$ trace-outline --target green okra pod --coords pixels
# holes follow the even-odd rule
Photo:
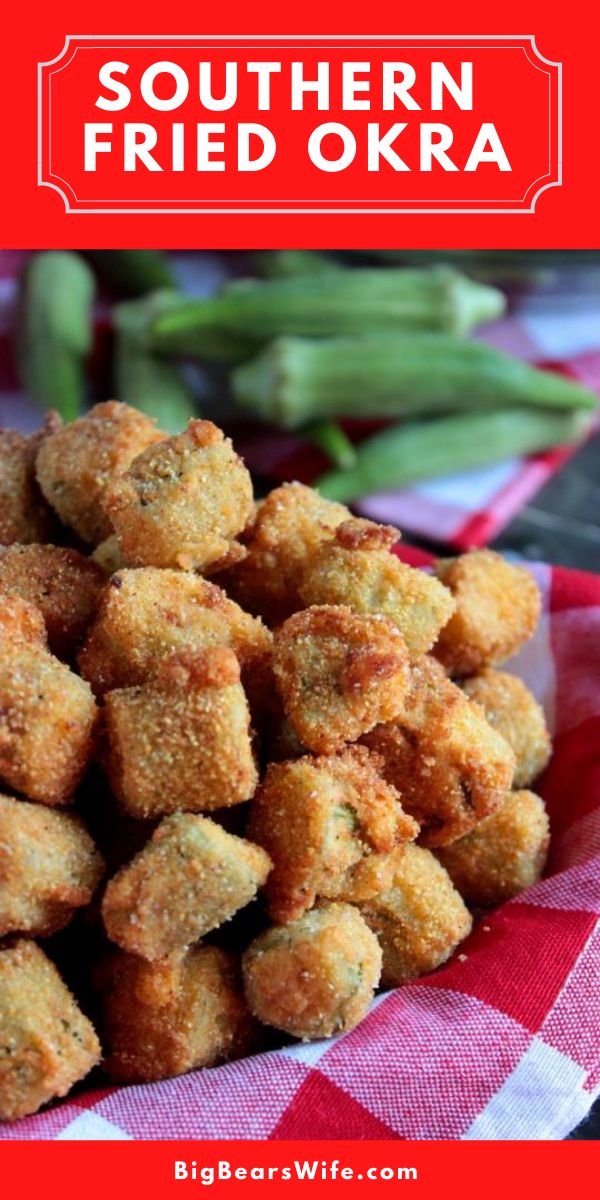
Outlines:
[[[159,358],[152,352],[150,332],[152,323],[157,315],[168,311],[173,302],[178,302],[178,295],[174,290],[163,289],[150,293],[141,299],[120,302],[113,311],[115,334],[114,380],[117,398],[137,408],[156,419],[158,427],[169,433],[179,432],[186,426],[189,419],[198,413],[194,396],[185,379],[181,366],[170,359]]]
[[[347,469],[353,466],[356,459],[356,448],[338,423],[326,420],[313,422],[303,428],[302,433],[305,438],[325,454],[336,467]]]
[[[282,250],[258,251],[252,255],[253,264],[258,275],[267,279],[294,278],[298,276],[317,275],[346,269],[341,263],[327,253],[319,251],[296,249]]]
[[[598,397],[579,384],[555,372],[539,370],[484,343],[441,333],[416,332],[408,334],[370,334],[362,337],[316,340],[281,337],[231,374],[236,401],[262,419],[293,430],[314,419],[336,419],[342,417],[367,417],[377,419],[409,418],[442,412],[519,405],[552,408],[594,408]]]

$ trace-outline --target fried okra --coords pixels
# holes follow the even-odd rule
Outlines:
[[[35,473],[35,462],[42,440],[61,425],[57,414],[49,414],[40,433],[27,437],[13,430],[0,430],[0,544],[43,542],[52,538],[56,531],[57,522],[54,513],[47,505],[37,483]]]
[[[285,922],[296,919],[320,898],[350,900],[364,899],[384,888],[391,876],[390,853],[397,846],[415,837],[419,827],[403,810],[398,794],[378,774],[379,761],[363,747],[350,747],[337,756],[324,757],[305,756],[292,762],[271,763],[252,803],[247,835],[267,850],[273,864],[266,886],[269,913],[275,922]]]
[[[515,753],[516,767],[513,783],[514,788],[524,788],[536,779],[548,764],[551,753],[551,742],[543,710],[529,690],[519,678],[510,674],[489,669],[466,680],[462,687],[467,695],[481,706],[489,723],[503,736]]]
[[[45,623],[42,614],[36,606],[16,596],[0,595],[0,654],[3,643],[11,641],[23,641],[41,648],[47,648],[47,636]]]
[[[409,685],[410,672],[408,652],[403,638],[395,625],[383,616],[359,614],[344,606],[319,606],[294,614],[274,634],[273,669],[286,714],[300,740],[309,750],[320,753],[334,752],[380,723],[392,720],[400,714]]]
[[[34,942],[23,939],[0,951],[0,1120],[13,1120],[33,1113],[53,1098],[64,1096],[77,1081],[84,1078],[100,1059],[100,1046],[92,1025],[83,1014],[52,963]]]
[[[450,592],[434,578],[401,562],[390,550],[400,535],[394,528],[359,519],[351,519],[338,526],[332,539],[319,546],[305,568],[299,591],[306,605],[346,605],[358,612],[383,615],[391,620],[401,632],[412,658],[425,653],[432,647],[441,630],[453,613],[455,605]]]
[[[113,1082],[144,1083],[179,1075],[249,1053],[258,1041],[257,1026],[248,1011],[240,981],[238,965],[233,956],[214,946],[203,946],[152,963],[122,952],[116,952],[97,974],[102,994],[103,1032],[108,1054],[103,1067]]]
[[[399,790],[404,808],[421,824],[420,843],[430,847],[444,845],[467,833],[481,820],[499,807],[512,783],[515,761],[513,752],[502,736],[486,721],[482,710],[445,676],[443,669],[435,660],[425,657],[413,669],[413,683],[401,718],[395,722],[377,726],[363,741],[383,758],[385,778]]]
[[[452,592],[457,608],[441,632],[434,653],[451,675],[462,677],[502,662],[511,656],[532,636],[539,621],[541,606],[540,591],[535,581],[527,569],[511,564],[492,550],[479,550],[451,559],[438,561],[435,568],[438,579]]]
[[[396,862],[390,887],[360,906],[361,914],[378,939],[383,955],[381,983],[385,987],[395,987],[435,969],[447,960],[459,944],[471,931],[472,919],[459,893],[454,887],[448,874],[430,851],[420,846],[409,845],[396,857]]]
[[[105,578],[100,568],[75,550],[51,545],[30,545],[0,546],[0,593],[18,596],[36,605],[44,617],[50,650],[60,658],[70,659],[78,646],[97,608]]]
[[[105,575],[110,576],[127,565],[124,560],[120,546],[116,535],[112,534],[103,541],[96,547],[91,555],[91,560],[99,566]]]
[[[163,819],[145,848],[108,883],[102,903],[102,913],[108,936],[123,949],[152,961],[191,944],[223,923],[251,901],[268,876],[270,865],[268,854],[260,847],[228,833],[213,821],[193,814],[177,813]]]
[[[365,1015],[380,977],[382,956],[378,942],[357,909],[348,904],[334,903],[313,910],[287,925],[272,928],[257,937],[242,957],[245,991],[250,1009],[260,1021],[304,1040],[329,1037],[353,1029]]]
[[[220,562],[229,563],[236,537],[244,528],[253,509],[253,495],[250,475],[228,438],[210,421],[190,420],[187,431],[148,448],[136,457],[126,471],[113,481],[104,498],[104,507],[113,526],[126,561],[133,566],[151,566],[189,570],[202,569]]]
[[[73,529],[83,541],[95,546],[112,533],[112,527],[103,507],[103,500],[109,484],[129,466],[133,459],[149,446],[167,436],[157,431],[154,421],[139,411],[125,404],[111,401],[95,405],[88,413],[45,438],[38,452],[36,466],[37,478],[44,496],[64,524]]]
[[[103,863],[92,839],[78,816],[68,813],[56,812],[44,806],[0,795],[0,937],[12,933],[29,933],[35,936],[46,936],[66,926],[77,908],[89,904],[103,872]]]
[[[182,809],[193,812],[208,811],[241,803],[252,796],[258,779],[252,750],[249,707],[240,682],[240,666],[231,648],[214,647],[196,651],[183,651],[160,662],[156,677],[143,686],[112,691],[105,698],[105,721],[108,738],[107,770],[114,790],[126,811],[134,817],[152,817]]]
[[[321,544],[331,538],[337,526],[350,516],[345,506],[324,499],[314,490],[299,483],[286,483],[270,492],[266,499],[259,504],[252,526],[244,537],[248,552],[244,561],[224,574],[220,581],[227,591],[247,610],[262,617],[270,625],[276,625],[304,606],[299,589],[305,569]]]
[[[439,859],[449,874],[455,886],[468,904],[484,907],[493,907],[513,897],[539,880],[545,864],[549,842],[549,821],[543,802],[538,796],[526,789],[510,793],[499,810],[484,820],[470,834],[437,852]]]

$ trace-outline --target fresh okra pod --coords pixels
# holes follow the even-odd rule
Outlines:
[[[555,445],[574,442],[580,439],[590,427],[590,413],[576,410],[567,411],[528,408],[508,408],[452,415],[423,422],[414,422],[388,427],[357,446],[355,466],[349,470],[333,470],[322,476],[314,485],[325,498],[341,502],[349,502],[361,496],[409,486],[423,480],[449,475],[498,461],[510,456],[541,451]]]
[[[294,278],[298,276],[317,275],[346,269],[341,263],[326,252],[297,249],[258,251],[252,255],[253,264],[258,276],[268,279]]]
[[[407,334],[371,334],[360,337],[312,341],[296,338],[280,338],[249,362],[241,365],[231,375],[236,401],[262,419],[291,430],[315,419],[334,419],[339,417],[408,418],[441,412],[522,405],[551,408],[595,408],[598,398],[579,384],[555,372],[541,371],[476,340],[463,340],[449,334],[418,332]]]
[[[163,289],[151,293],[141,299],[122,302],[115,307],[113,315],[116,336],[114,370],[116,395],[118,399],[138,408],[156,419],[159,428],[174,433],[185,427],[189,418],[197,414],[197,407],[192,393],[186,383],[180,366],[169,359],[162,359],[152,354],[150,332],[152,323],[157,315],[168,312],[174,301],[178,303],[178,295],[174,290]]]
[[[355,447],[339,424],[328,420],[312,422],[302,429],[303,436],[317,448],[322,451],[337,468],[348,469],[354,465],[356,458],[356,451]]]

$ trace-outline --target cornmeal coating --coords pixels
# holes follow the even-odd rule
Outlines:
[[[272,635],[259,620],[246,613],[217,586],[190,572],[146,568],[122,570],[113,575],[105,587],[97,617],[89,632],[78,659],[81,672],[98,695],[110,690],[142,684],[155,674],[160,660],[178,651],[222,645],[231,647],[239,660],[243,672],[253,677],[270,654]]]
[[[289,924],[269,929],[254,941],[243,956],[243,971],[246,996],[250,1009],[260,1021],[304,1040],[329,1037],[353,1029],[365,1016],[380,977],[382,957],[378,941],[357,909],[348,904],[334,903],[310,911]]]
[[[0,1120],[13,1120],[33,1113],[53,1098],[64,1096],[77,1081],[83,1079],[100,1060],[100,1046],[92,1025],[83,1014],[52,963],[33,941],[20,939],[13,945],[0,950]]]
[[[457,610],[442,630],[434,652],[450,675],[462,677],[502,662],[515,653],[533,634],[540,618],[541,598],[538,586],[529,571],[506,561],[502,556],[491,550],[471,551],[454,559],[440,560],[435,565],[436,576],[453,593]]]
[[[192,814],[177,813],[163,819],[145,848],[108,883],[102,903],[102,914],[108,936],[123,949],[152,961],[184,948],[220,925],[252,900],[266,879],[271,865],[268,854],[260,847],[226,832],[221,826],[206,818]]]
[[[51,806],[67,804],[81,779],[92,754],[97,710],[89,685],[40,645],[17,639],[0,641],[0,781],[31,799]]]
[[[377,726],[363,741],[383,758],[385,778],[399,790],[405,808],[421,825],[420,843],[430,847],[444,845],[469,832],[474,825],[499,807],[511,786],[515,767],[514,753],[505,740],[486,720],[482,710],[445,676],[443,669],[435,660],[425,657],[413,669],[413,686],[406,700],[402,718],[394,723]]]
[[[104,864],[93,841],[79,817],[70,813],[56,812],[44,806],[0,795],[0,936],[16,932],[47,936],[68,924],[76,909],[90,903],[95,890],[102,876]]]
[[[491,908],[515,896],[538,881],[545,865],[550,834],[548,817],[542,799],[529,790],[520,790],[509,794],[501,808],[482,822],[468,835],[437,853],[457,889],[469,905]]]
[[[82,540],[95,547],[112,533],[111,524],[103,508],[103,500],[109,484],[130,465],[133,459],[149,446],[166,436],[156,429],[154,420],[126,404],[109,401],[94,406],[88,413],[45,438],[38,452],[36,464],[37,479],[44,496],[64,524],[75,530]]]
[[[397,626],[403,636],[412,659],[428,651],[453,613],[455,605],[450,592],[434,578],[401,562],[390,550],[399,537],[396,529],[360,519],[351,519],[339,525],[333,538],[319,546],[306,566],[299,590],[305,605],[346,605],[360,613],[371,613],[387,617]]]
[[[385,888],[391,876],[391,850],[417,836],[418,826],[404,811],[397,793],[378,773],[379,760],[363,747],[349,747],[339,755],[318,757],[306,756],[287,763],[271,763],[252,803],[247,835],[267,850],[274,865],[265,888],[270,915],[275,922],[284,923],[299,917],[320,898],[351,900],[364,899]]]
[[[12,430],[0,429],[0,544],[42,542],[51,539],[56,532],[57,524],[55,515],[46,503],[36,480],[35,467],[36,457],[43,439],[60,427],[61,422],[57,414],[48,414],[44,425],[38,433],[28,437]]]
[[[109,576],[126,566],[118,540],[115,534],[111,534],[95,548],[91,556],[91,560],[99,566],[105,575]]]
[[[24,641],[40,648],[47,648],[47,636],[45,623],[41,612],[36,606],[16,596],[12,596],[0,593],[0,653],[2,645],[6,643]]]
[[[319,753],[332,753],[342,748],[345,743],[355,741],[378,723],[389,721],[400,715],[410,681],[409,655],[404,639],[395,625],[385,617],[355,613],[346,606],[316,606],[292,615],[274,634],[273,669],[286,714],[300,740],[309,750]]]
[[[239,965],[235,957],[214,946],[203,946],[151,963],[132,955],[117,951],[99,973],[103,1011],[103,1033],[108,1052],[103,1068],[114,1082],[144,1083],[175,1076],[250,1053],[258,1040],[258,1029],[248,1010],[241,985]]]
[[[182,809],[192,812],[207,811],[242,803],[253,795],[258,779],[253,755],[248,704],[240,680],[240,668],[234,652],[225,646],[193,651],[183,651],[159,662],[156,678],[141,686],[117,690],[106,695],[104,712],[108,741],[107,767],[112,786],[126,811],[134,817],[149,818]]]
[[[247,610],[262,617],[270,625],[276,625],[304,606],[299,589],[305,569],[322,543],[330,539],[338,526],[351,515],[344,505],[323,499],[313,488],[294,482],[275,488],[257,507],[252,525],[244,536],[248,552],[243,563],[223,575],[220,581],[227,591]]]
[[[75,550],[51,545],[32,544],[0,547],[0,593],[18,596],[38,607],[44,618],[50,650],[60,658],[70,659],[81,641],[97,609],[105,578],[100,568]]]
[[[104,497],[104,507],[113,526],[126,561],[132,566],[152,566],[190,570],[201,569],[220,562],[227,565],[238,556],[232,549],[236,537],[244,528],[253,508],[253,494],[250,474],[222,431],[210,421],[190,420],[187,431],[149,447],[136,457],[127,470],[112,482]]]
[[[481,706],[489,723],[503,736],[515,753],[516,765],[513,785],[516,789],[526,787],[536,779],[546,767],[551,757],[551,741],[543,710],[521,679],[508,673],[487,669],[463,682],[463,691]]]
[[[381,984],[385,987],[395,987],[434,970],[448,959],[462,940],[468,936],[472,927],[472,918],[448,874],[430,851],[420,846],[410,845],[395,857],[395,867],[390,887],[360,906],[361,914],[377,937],[383,953]]]

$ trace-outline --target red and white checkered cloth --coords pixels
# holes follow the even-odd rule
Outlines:
[[[0,1125],[0,1139],[288,1139],[301,1138],[400,1139],[561,1139],[582,1120],[600,1089],[600,577],[541,565],[534,570],[544,596],[544,614],[536,636],[508,667],[519,673],[543,704],[554,735],[554,755],[540,788],[549,809],[553,837],[545,880],[482,920],[451,961],[432,975],[379,997],[360,1027],[336,1040],[298,1045],[158,1084],[90,1092],[16,1124]]]

